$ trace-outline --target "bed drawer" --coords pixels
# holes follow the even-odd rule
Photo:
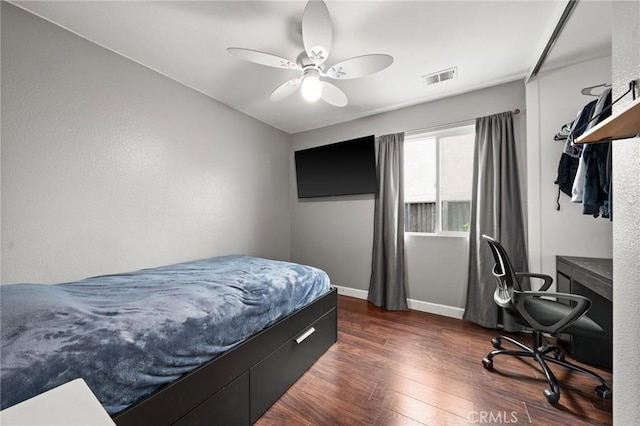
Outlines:
[[[299,334],[276,350],[250,369],[250,403],[251,423],[256,421],[337,339],[336,322],[336,309],[334,308],[312,324],[302,329]]]
[[[226,426],[237,425],[245,425],[249,424],[249,372],[245,372],[218,392],[209,398],[184,417],[177,421],[174,425],[179,426],[203,426],[222,425]]]
[[[327,294],[218,357],[136,404],[113,417],[117,426],[168,425],[178,422],[195,422],[204,412],[214,412],[205,404],[216,404],[215,415],[207,424],[220,424],[231,425],[252,423],[313,363],[313,359],[292,379],[289,367],[285,368],[287,386],[268,403],[263,402],[261,410],[250,408],[250,393],[248,379],[244,389],[239,382],[234,382],[245,375],[250,376],[249,369],[256,368],[256,378],[261,376],[260,367],[264,360],[280,350],[290,341],[306,331],[302,324],[312,324],[333,319],[331,326],[319,328],[304,343],[314,342],[323,334],[329,332],[331,337],[322,350],[316,350],[317,358],[335,341],[337,332],[336,315],[337,290],[333,288]],[[236,391],[244,395],[246,410],[242,408],[236,409],[231,403],[223,402],[218,404],[225,392],[232,394],[233,386],[237,386]],[[244,421],[238,420],[226,411],[238,411],[247,413]],[[270,390],[269,397],[276,394]],[[231,420],[220,422],[216,419]],[[277,369],[269,373],[277,374]],[[272,382],[282,383],[278,379]]]

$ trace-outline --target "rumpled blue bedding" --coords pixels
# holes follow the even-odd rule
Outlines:
[[[118,412],[241,342],[329,291],[329,278],[321,269],[297,264],[238,255],[206,259],[129,273],[91,278],[76,282],[53,285],[17,284],[0,286],[1,311],[0,394],[3,409],[76,378],[83,377],[110,415]]]

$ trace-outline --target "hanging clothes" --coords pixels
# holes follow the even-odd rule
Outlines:
[[[613,144],[609,143],[606,165],[606,169],[607,187],[604,189],[607,194],[607,199],[604,204],[603,209],[603,217],[607,217],[607,214],[611,222],[613,219],[613,202],[612,179],[612,145]]]
[[[560,131],[553,138],[557,141],[564,140],[568,140],[567,139],[571,132],[571,129],[573,125],[573,121],[571,122],[563,125]]]
[[[559,185],[559,196],[561,191],[571,197],[572,194],[572,189],[578,166],[579,159],[569,155],[563,152],[558,167],[558,175],[555,184]]]
[[[607,158],[610,141],[605,143],[589,144],[584,147],[582,155],[584,159],[585,167],[585,177],[582,204],[583,204],[583,214],[589,214],[597,217],[601,215],[604,217],[609,217],[608,210],[605,212],[605,200],[608,205],[609,187],[609,180],[607,176]]]
[[[585,171],[583,195],[582,199],[583,209],[583,214],[590,214],[596,217],[601,216],[605,218],[610,218],[609,206],[610,186],[610,174],[607,174],[611,167],[606,166],[609,158],[609,142],[594,144],[587,144],[582,151],[582,156],[584,160]],[[611,105],[612,99],[611,92],[611,88],[607,88],[601,93],[593,110],[593,117],[586,127],[585,131],[589,130],[611,115]]]
[[[572,124],[567,138],[565,144],[558,167],[558,175],[555,184],[559,185],[557,200],[557,210],[560,210],[560,203],[559,203],[561,191],[571,197],[576,174],[578,167],[580,154],[582,149],[582,145],[574,145],[573,141],[583,133],[587,124],[591,118],[598,100],[594,100],[583,107],[578,113],[576,118]],[[563,125],[561,132],[565,129]]]
[[[607,87],[599,96],[597,100],[590,120],[588,125],[584,131],[587,131],[594,127],[602,121],[607,118],[611,115],[612,89]]]
[[[594,115],[594,109],[595,109],[599,99],[598,100],[594,100],[585,105],[578,115],[572,126],[571,131],[567,139],[567,143],[565,145],[565,152],[571,155],[567,150],[567,146],[573,146],[575,140],[585,132],[588,124]],[[578,145],[578,150],[580,149]]]
[[[584,156],[580,156],[575,177],[572,188],[570,196],[573,203],[582,203],[585,179],[585,175],[586,167],[584,160]]]

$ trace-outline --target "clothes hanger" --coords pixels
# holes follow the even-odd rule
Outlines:
[[[603,83],[605,84],[600,84],[584,88],[581,90],[581,94],[588,96],[594,96],[598,97],[599,96],[601,92],[599,93],[593,93],[592,90],[598,88],[602,87],[606,88],[611,87],[611,83]]]

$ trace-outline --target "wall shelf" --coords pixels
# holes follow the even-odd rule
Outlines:
[[[611,116],[580,136],[575,143],[579,144],[588,143],[595,143],[618,139],[632,138],[640,134],[640,97],[616,114]]]

